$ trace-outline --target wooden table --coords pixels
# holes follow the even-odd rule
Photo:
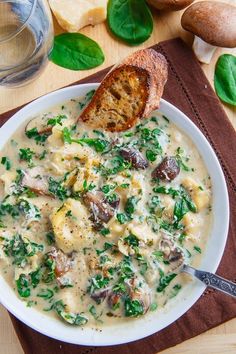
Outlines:
[[[98,41],[105,53],[106,59],[104,63],[101,67],[88,71],[75,72],[64,69],[49,63],[46,69],[38,79],[29,85],[18,89],[10,89],[0,88],[0,113],[20,105],[38,97],[89,75],[116,62],[130,53],[138,49],[137,47],[130,47],[113,38],[108,32],[105,24],[101,24],[94,28],[90,27],[85,28],[81,32]],[[236,353],[236,318],[218,327],[185,342],[175,347],[162,352],[163,354],[180,353],[178,354],[217,353]],[[180,37],[191,45],[192,40],[192,36],[181,28],[180,22],[181,12],[173,13],[154,13],[155,29],[150,39],[138,48],[147,47],[166,39]],[[21,354],[23,352],[14,331],[6,311],[0,304],[0,354]],[[211,84],[213,79],[215,63],[218,57],[222,53],[232,53],[236,56],[236,49],[232,50],[218,50],[215,55],[210,65],[203,65],[203,69]],[[236,128],[236,109],[224,104],[224,108],[230,120]],[[55,21],[55,29],[56,33],[63,32]]]

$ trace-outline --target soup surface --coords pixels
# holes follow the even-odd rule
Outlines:
[[[211,225],[211,184],[209,176],[197,149],[188,137],[160,113],[155,113],[148,119],[142,120],[133,129],[120,133],[112,133],[91,129],[83,123],[77,121],[80,112],[93,95],[91,90],[86,96],[77,100],[72,100],[30,119],[9,141],[1,153],[0,216],[0,272],[12,286],[17,294],[26,304],[53,315],[70,324],[77,325],[89,325],[98,327],[130,318],[141,316],[150,311],[161,309],[171,299],[177,296],[186,285],[189,278],[180,272],[183,263],[198,265],[204,250]]]

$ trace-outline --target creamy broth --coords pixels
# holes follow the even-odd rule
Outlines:
[[[0,254],[1,273],[22,300],[43,312],[55,316],[70,324],[100,327],[144,315],[149,311],[162,309],[169,300],[177,296],[187,284],[188,280],[180,271],[182,263],[187,263],[197,267],[204,251],[211,225],[211,185],[210,178],[197,149],[189,138],[164,116],[160,113],[153,115],[126,132],[114,133],[93,130],[82,123],[77,123],[79,112],[92,96],[90,91],[84,98],[67,102],[31,119],[13,135],[1,153]]]

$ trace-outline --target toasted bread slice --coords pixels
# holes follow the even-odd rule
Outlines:
[[[147,117],[153,110],[158,108],[159,104],[167,78],[168,73],[167,66],[167,62],[164,56],[152,49],[144,49],[136,52],[125,59],[112,70],[104,79],[94,95],[91,101],[81,114],[79,119],[85,122],[95,129],[102,129],[114,132],[124,131],[134,126],[138,119]]]

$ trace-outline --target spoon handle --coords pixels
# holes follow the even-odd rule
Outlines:
[[[182,271],[192,275],[199,279],[201,281],[206,285],[210,287],[220,291],[228,295],[232,296],[236,298],[236,284],[217,275],[209,272],[198,270],[187,265],[183,265]]]

